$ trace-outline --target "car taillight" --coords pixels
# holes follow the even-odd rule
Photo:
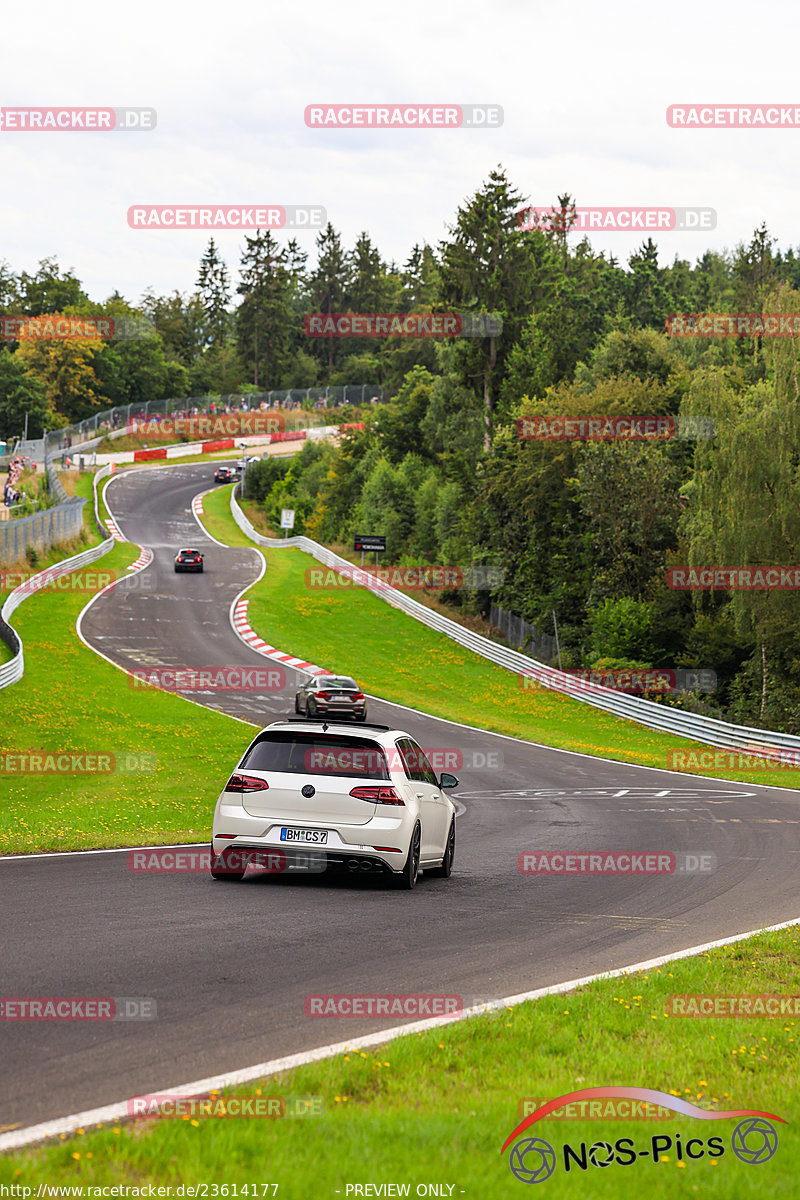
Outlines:
[[[393,786],[373,785],[371,786],[361,786],[353,788],[349,794],[354,797],[376,803],[400,806],[404,806],[404,801]]]
[[[352,694],[351,699],[356,700],[356,701],[365,699],[365,695],[361,693],[357,692]]]
[[[324,691],[314,692],[314,696],[316,699],[329,700],[330,698],[330,694]]]
[[[249,792],[268,789],[268,783],[264,780],[258,777],[233,773],[229,779],[224,790],[226,792]]]

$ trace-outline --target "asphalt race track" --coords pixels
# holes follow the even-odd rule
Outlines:
[[[413,893],[400,893],[369,879],[275,876],[226,885],[200,874],[132,874],[124,852],[0,860],[0,892],[6,932],[3,995],[145,997],[156,1001],[157,1019],[106,1022],[32,1022],[4,1024],[1,1124],[31,1124],[396,1025],[399,1019],[315,1019],[305,1016],[304,998],[319,993],[457,994],[466,1001],[505,996],[632,963],[797,916],[796,875],[800,850],[800,793],[714,782],[569,754],[464,728],[372,700],[369,719],[406,729],[423,745],[463,751],[456,864],[450,881],[423,877]],[[264,666],[265,661],[240,641],[229,626],[230,603],[262,570],[256,551],[223,548],[201,533],[191,513],[191,498],[211,486],[212,466],[200,465],[124,473],[109,488],[108,499],[125,538],[153,549],[147,588],[118,586],[94,604],[83,621],[83,635],[97,650],[128,669],[153,666]],[[518,852],[532,850],[680,850],[715,853],[719,867],[711,874],[648,878],[531,878],[517,872]],[[292,713],[296,676],[290,669],[283,693],[194,692],[191,699],[260,725]],[[204,575],[175,575],[171,560],[179,546],[196,544],[206,554]],[[220,781],[208,785],[208,830]],[[253,732],[242,726],[243,747]]]

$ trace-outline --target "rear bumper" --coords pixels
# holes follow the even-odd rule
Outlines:
[[[332,715],[348,717],[357,714],[363,713],[366,706],[366,701],[360,702],[347,706],[339,705],[327,704],[321,701],[315,701],[316,710],[316,714],[325,715]]]
[[[338,867],[348,870],[379,871],[396,874],[401,872],[405,864],[415,818],[405,809],[403,819],[383,814],[357,826],[331,822],[328,826],[330,842],[323,847],[313,843],[286,842],[280,839],[280,825],[310,828],[319,828],[316,822],[304,825],[294,817],[280,821],[273,818],[254,817],[246,813],[241,806],[222,804],[216,807],[212,839],[212,851],[216,856],[226,849],[281,853],[288,864],[307,863],[310,870],[323,870],[325,866]],[[376,846],[398,847],[396,851],[376,850]],[[220,833],[236,836],[219,837]]]
[[[320,873],[328,869],[347,871],[351,873],[394,875],[399,874],[403,867],[393,869],[382,854],[360,850],[346,850],[339,847],[324,851],[311,847],[304,849],[298,846],[286,846],[281,843],[280,848],[283,852],[285,866],[279,871],[273,863],[272,873],[280,873],[290,870],[304,870],[310,873]],[[267,849],[264,843],[253,844],[238,840],[225,843],[245,856],[248,850],[259,856],[275,852],[277,848],[273,843]],[[257,857],[254,865],[259,865]],[[220,851],[217,845],[215,852]]]

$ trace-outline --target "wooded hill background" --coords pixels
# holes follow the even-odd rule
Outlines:
[[[145,315],[153,322],[154,336],[133,341],[24,341],[0,347],[0,437],[19,434],[27,411],[30,437],[114,405],[212,393],[374,382],[394,398],[366,412],[366,430],[346,437],[340,448],[309,443],[296,459],[261,462],[248,471],[247,488],[276,526],[281,506],[297,510],[296,531],[332,544],[349,543],[354,531],[387,534],[387,563],[502,567],[506,580],[492,599],[550,634],[556,610],[565,667],[627,665],[712,668],[719,678],[717,694],[675,701],[746,723],[800,732],[800,605],[795,591],[675,592],[666,586],[666,569],[674,565],[800,564],[800,403],[797,338],[670,338],[665,319],[675,312],[800,313],[800,254],[777,249],[765,226],[730,252],[710,252],[660,268],[656,244],[648,239],[621,264],[569,229],[572,197],[557,198],[555,230],[520,230],[517,214],[526,204],[499,167],[455,215],[448,237],[438,246],[415,245],[405,265],[386,263],[366,232],[348,250],[331,224],[318,236],[314,268],[296,241],[281,244],[268,232],[245,238],[236,285],[212,238],[204,254],[193,294],[144,295],[135,306],[116,293],[101,305],[90,300],[76,275],[47,258],[32,275],[0,264],[0,314]],[[484,312],[501,316],[502,334],[492,339],[308,338],[303,329],[304,314],[346,312]],[[714,437],[640,442],[521,441],[515,419],[532,415],[650,415],[711,419]],[[473,612],[487,608],[489,595],[458,592],[447,598]]]

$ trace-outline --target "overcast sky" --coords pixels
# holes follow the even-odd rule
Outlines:
[[[38,0],[34,9],[6,4],[0,34],[0,106],[150,106],[158,111],[155,132],[0,132],[0,187],[3,215],[0,254],[16,270],[31,270],[47,254],[74,269],[93,299],[104,300],[115,287],[134,303],[149,285],[159,292],[193,289],[208,230],[129,229],[126,210],[133,204],[310,204],[322,206],[348,246],[366,229],[387,258],[403,263],[415,241],[439,242],[462,204],[500,163],[529,203],[549,206],[560,192],[571,192],[580,205],[703,206],[717,210],[714,232],[656,234],[662,263],[747,240],[763,220],[783,248],[800,243],[797,187],[800,129],[670,129],[665,116],[670,103],[800,103],[795,5],[770,0],[755,7],[740,0],[668,6],[621,0],[575,0],[567,6],[541,0],[407,0],[402,4],[309,0],[294,4],[153,0],[95,6]],[[382,103],[490,103],[503,106],[504,123],[495,129],[308,129],[303,120],[307,104]],[[642,233],[593,234],[592,243],[626,262]],[[214,236],[235,278],[243,238],[241,232],[219,230]],[[314,233],[297,236],[314,262]]]

